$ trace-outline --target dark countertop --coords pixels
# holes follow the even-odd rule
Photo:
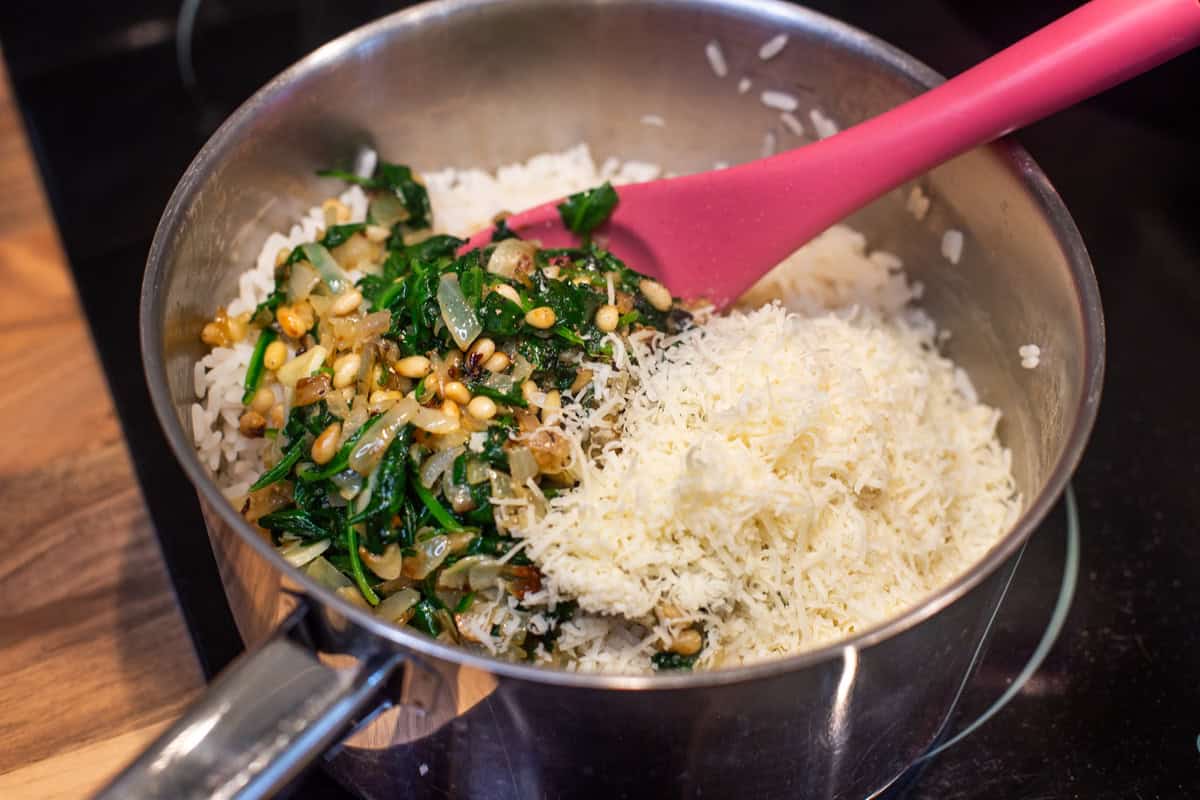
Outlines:
[[[1200,596],[1195,577],[1200,559],[1200,425],[1197,421],[1200,283],[1200,159],[1195,145],[1200,124],[1200,55],[1192,54],[1093,101],[1029,128],[1018,137],[1057,186],[1089,244],[1100,283],[1109,332],[1107,381],[1097,428],[1075,481],[1084,533],[1080,582],[1066,627],[1043,667],[1011,704],[964,742],[934,760],[910,792],[923,798],[1139,798],[1200,796]],[[135,325],[137,294],[150,235],[171,189],[191,157],[226,114],[275,72],[329,38],[400,5],[369,0],[204,2],[194,43],[198,89],[189,92],[179,78],[174,47],[176,2],[140,0],[119,4],[13,2],[0,5],[0,38],[157,529],[175,534],[159,538],[204,669],[219,670],[241,647],[222,599],[194,497],[155,426],[141,374]],[[1055,0],[984,4],[931,0],[832,0],[810,4],[885,38],[945,73],[957,72],[1075,5]],[[1052,523],[1033,540],[964,714],[977,713],[1018,671],[1041,632],[1061,569],[1061,524]],[[298,794],[321,797],[334,789],[314,778]]]

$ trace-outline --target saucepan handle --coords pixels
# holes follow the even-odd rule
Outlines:
[[[102,800],[220,798],[247,800],[272,796],[338,740],[353,723],[380,701],[381,688],[400,661],[398,654],[382,653],[354,659],[353,666],[336,668],[321,662],[313,649],[293,635],[306,610],[302,600],[301,606],[266,642],[238,657],[176,723],[96,796]]]

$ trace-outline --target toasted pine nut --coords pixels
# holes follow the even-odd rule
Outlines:
[[[340,357],[334,361],[333,368],[334,372],[333,381],[334,387],[340,389],[350,386],[356,382],[361,364],[361,355],[352,353]]]
[[[273,428],[277,430],[282,428],[285,422],[284,415],[284,408],[282,404],[275,404],[270,410],[267,416],[269,427]]]
[[[522,396],[525,401],[530,404],[534,403],[535,396],[540,390],[534,381],[530,380],[526,380],[521,386]]]
[[[282,267],[291,254],[291,249],[287,248],[281,248],[277,253],[275,259],[275,267]]]
[[[521,306],[521,300],[518,292],[511,285],[502,283],[497,285],[493,290],[498,294],[516,304]]]
[[[488,420],[495,416],[497,409],[495,402],[489,398],[481,395],[472,398],[467,406],[467,412],[473,417],[480,420]]]
[[[327,226],[331,226],[335,224],[340,224],[348,222],[350,218],[350,209],[343,203],[339,200],[334,198],[329,198],[322,203],[322,208]]]
[[[400,359],[395,365],[395,371],[405,378],[419,379],[429,374],[430,368],[430,360],[424,356],[416,355]]]
[[[595,323],[598,329],[605,333],[615,331],[619,323],[620,314],[615,305],[605,304],[598,309],[595,315]]]
[[[442,404],[441,409],[442,413],[448,417],[455,419],[459,419],[461,415],[460,407],[454,400],[447,398]]]
[[[228,334],[224,327],[213,322],[209,322],[203,328],[201,332],[201,339],[203,343],[211,347],[226,346],[230,343]]]
[[[583,389],[586,385],[592,381],[594,374],[591,369],[583,368],[578,371],[569,389],[573,395]]]
[[[470,347],[467,354],[467,360],[468,364],[481,364],[485,362],[495,353],[496,349],[495,343],[492,339],[485,337],[480,337]]]
[[[276,403],[276,397],[274,391],[265,386],[258,388],[251,400],[250,407],[252,410],[262,415],[267,414]]]
[[[556,323],[556,315],[552,308],[548,306],[542,306],[529,311],[525,316],[525,322],[532,327],[539,329],[549,329]]]
[[[553,265],[545,266],[542,271],[545,276],[550,279],[558,279],[561,269],[559,266]]]
[[[442,388],[442,396],[453,401],[461,406],[467,405],[471,400],[471,394],[465,385],[459,381],[448,381]]]
[[[545,398],[542,405],[541,418],[544,423],[548,422],[552,417],[561,413],[561,396],[559,390],[552,390],[546,393]]]
[[[424,379],[424,390],[421,395],[425,400],[429,400],[435,395],[442,397],[442,380],[436,373],[432,373]]]
[[[322,465],[330,462],[337,453],[339,440],[341,432],[341,422],[333,422],[314,441],[311,450],[311,456],[314,462]]]
[[[228,317],[226,320],[226,328],[229,334],[231,341],[236,342],[242,341],[246,336],[248,332],[248,315],[240,315],[236,317]]]
[[[365,229],[364,233],[367,239],[374,243],[380,243],[389,238],[390,232],[388,228],[378,225],[368,225]]]
[[[343,316],[352,312],[358,308],[363,298],[359,289],[349,289],[336,297],[333,301],[330,307],[330,313],[336,316]]]
[[[489,371],[494,373],[498,373],[502,372],[510,366],[511,361],[507,354],[503,352],[496,352],[484,362],[484,368]]]
[[[277,340],[269,344],[264,353],[263,364],[266,369],[274,371],[280,367],[287,361],[288,353],[286,345],[282,342]]]
[[[669,649],[681,655],[689,656],[694,655],[700,651],[703,645],[703,639],[700,633],[694,628],[687,628],[676,635]]]
[[[299,339],[313,327],[314,319],[311,306],[304,301],[300,301],[294,305],[281,305],[276,311],[276,317],[283,332],[288,336],[294,339]]]
[[[404,394],[398,391],[388,390],[376,390],[370,394],[368,404],[369,408],[373,410],[382,410],[383,406],[393,404],[404,398]]]
[[[639,289],[648,302],[657,310],[661,312],[667,311],[671,308],[672,302],[672,298],[668,289],[659,282],[648,279],[642,279],[639,283]]]
[[[248,410],[239,418],[239,430],[242,435],[251,438],[258,438],[264,435],[266,424],[266,420],[261,414],[253,410]]]

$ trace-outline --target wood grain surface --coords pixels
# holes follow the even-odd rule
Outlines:
[[[202,686],[202,677],[172,591],[93,346],[37,175],[4,72],[0,70],[0,249],[0,417],[6,421],[0,441],[0,639],[0,799],[85,797],[148,742]]]

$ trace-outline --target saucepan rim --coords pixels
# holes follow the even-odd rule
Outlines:
[[[1063,451],[1042,489],[999,543],[969,570],[916,607],[852,636],[808,652],[744,666],[684,674],[622,675],[581,673],[515,663],[468,651],[389,624],[341,598],[286,563],[228,503],[198,457],[176,411],[167,382],[163,340],[165,313],[165,272],[174,243],[188,220],[190,207],[208,177],[237,144],[244,128],[291,87],[311,74],[335,67],[364,45],[439,18],[468,13],[504,0],[436,0],[386,16],[341,36],[298,61],[261,88],[221,125],[192,161],[176,187],[160,220],[149,253],[141,295],[140,332],[144,367],[155,411],[173,452],[202,499],[265,560],[302,587],[307,594],[393,647],[524,681],[590,689],[637,690],[685,689],[737,683],[782,674],[843,657],[847,648],[864,649],[922,623],[965,595],[1013,555],[1051,511],[1079,462],[1097,414],[1103,377],[1105,332],[1098,287],[1085,245],[1060,197],[1026,151],[1009,141],[990,145],[1018,176],[1053,230],[1068,264],[1084,328],[1083,385]],[[936,72],[883,40],[820,13],[778,0],[652,0],[652,5],[738,14],[777,24],[782,29],[806,29],[871,57],[918,85],[930,88],[943,80]],[[579,0],[506,0],[511,3],[551,8]],[[613,0],[585,0],[595,5],[612,4]]]

